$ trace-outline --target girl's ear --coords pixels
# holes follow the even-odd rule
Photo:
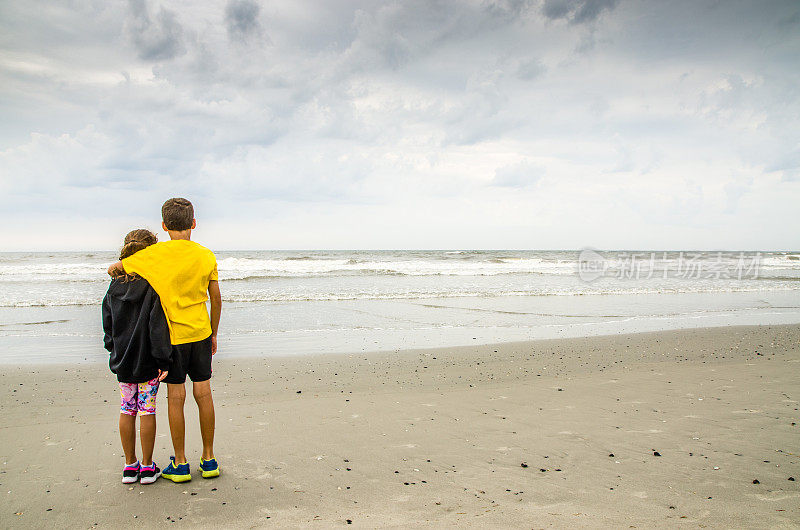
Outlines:
[[[168,231],[168,230],[164,222],[162,220],[162,228],[164,231]]]
[[[196,219],[193,218],[192,224],[191,228],[194,229],[196,228]]]

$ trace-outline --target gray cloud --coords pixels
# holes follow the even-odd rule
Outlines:
[[[252,37],[262,36],[262,28],[259,20],[260,6],[254,0],[230,0],[225,9],[225,21],[229,38],[236,41],[245,41]]]
[[[514,21],[526,15],[528,11],[532,8],[533,4],[532,0],[494,0],[487,2],[485,8],[487,13],[508,21]]]
[[[160,61],[172,59],[186,52],[184,40],[183,29],[174,12],[161,7],[155,16],[151,17],[146,0],[129,0],[129,17],[127,23],[127,27],[129,35],[138,52],[140,58],[147,61]]]
[[[517,78],[528,81],[535,79],[541,76],[546,72],[546,68],[539,59],[532,58],[526,58],[519,63],[517,70]]]
[[[565,19],[574,24],[579,24],[591,22],[597,19],[604,10],[612,11],[617,4],[619,0],[545,0],[542,11],[546,18],[554,20]]]
[[[564,215],[596,216],[596,235],[620,232],[602,221],[624,211],[642,218],[642,233],[661,233],[659,218],[684,224],[687,246],[721,245],[697,235],[721,232],[697,227],[725,226],[727,234],[769,233],[752,229],[752,211],[765,211],[758,224],[788,227],[787,214],[800,199],[797,146],[800,105],[796,59],[800,52],[796,3],[773,1],[764,7],[748,2],[635,2],[417,1],[378,3],[369,0],[271,1],[268,13],[253,2],[196,1],[190,14],[176,1],[113,3],[72,2],[68,8],[32,0],[0,3],[0,112],[5,117],[0,133],[0,222],[52,213],[90,223],[98,205],[125,198],[121,215],[161,202],[163,196],[187,195],[212,204],[220,220],[232,215],[268,234],[255,212],[268,208],[286,219],[302,220],[309,210],[326,212],[325,224],[344,234],[347,223],[369,212],[397,216],[375,226],[397,226],[405,212],[424,204],[432,219],[467,227],[474,221],[475,204],[486,204],[498,211],[489,217],[526,230],[532,204],[548,226],[569,226]],[[589,236],[580,227],[555,230],[552,237],[585,244]],[[780,247],[800,246],[797,233],[782,229]],[[766,245],[743,238],[738,247]],[[518,246],[511,239],[484,244]],[[246,198],[252,209],[236,208]]]

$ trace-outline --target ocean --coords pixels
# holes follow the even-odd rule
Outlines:
[[[570,251],[467,250],[371,251],[264,251],[216,252],[224,304],[220,341],[220,355],[286,355],[310,353],[348,353],[481,343],[723,325],[800,323],[800,252],[603,251],[586,249]],[[106,267],[116,259],[116,252],[74,252],[0,253],[0,339],[0,363],[89,361],[103,358],[100,304],[108,284]]]

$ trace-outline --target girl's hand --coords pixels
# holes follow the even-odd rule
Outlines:
[[[159,369],[159,374],[157,378],[159,382],[163,381],[167,376],[168,375],[168,371],[163,371]]]
[[[112,278],[116,278],[117,276],[124,275],[125,271],[121,261],[118,261],[108,267],[107,272]]]

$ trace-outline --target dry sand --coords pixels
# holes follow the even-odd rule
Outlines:
[[[216,451],[223,473],[217,480],[203,480],[197,472],[199,441],[195,404],[187,404],[189,452],[195,478],[182,486],[163,480],[149,486],[120,484],[122,457],[117,431],[118,397],[114,377],[102,365],[1,367],[0,397],[0,527],[182,526],[269,527],[383,526],[626,527],[798,527],[800,523],[800,481],[800,429],[798,425],[800,325],[701,329],[390,353],[251,359],[216,358],[213,384],[217,413]],[[156,461],[163,466],[170,454],[165,391],[160,392]]]

